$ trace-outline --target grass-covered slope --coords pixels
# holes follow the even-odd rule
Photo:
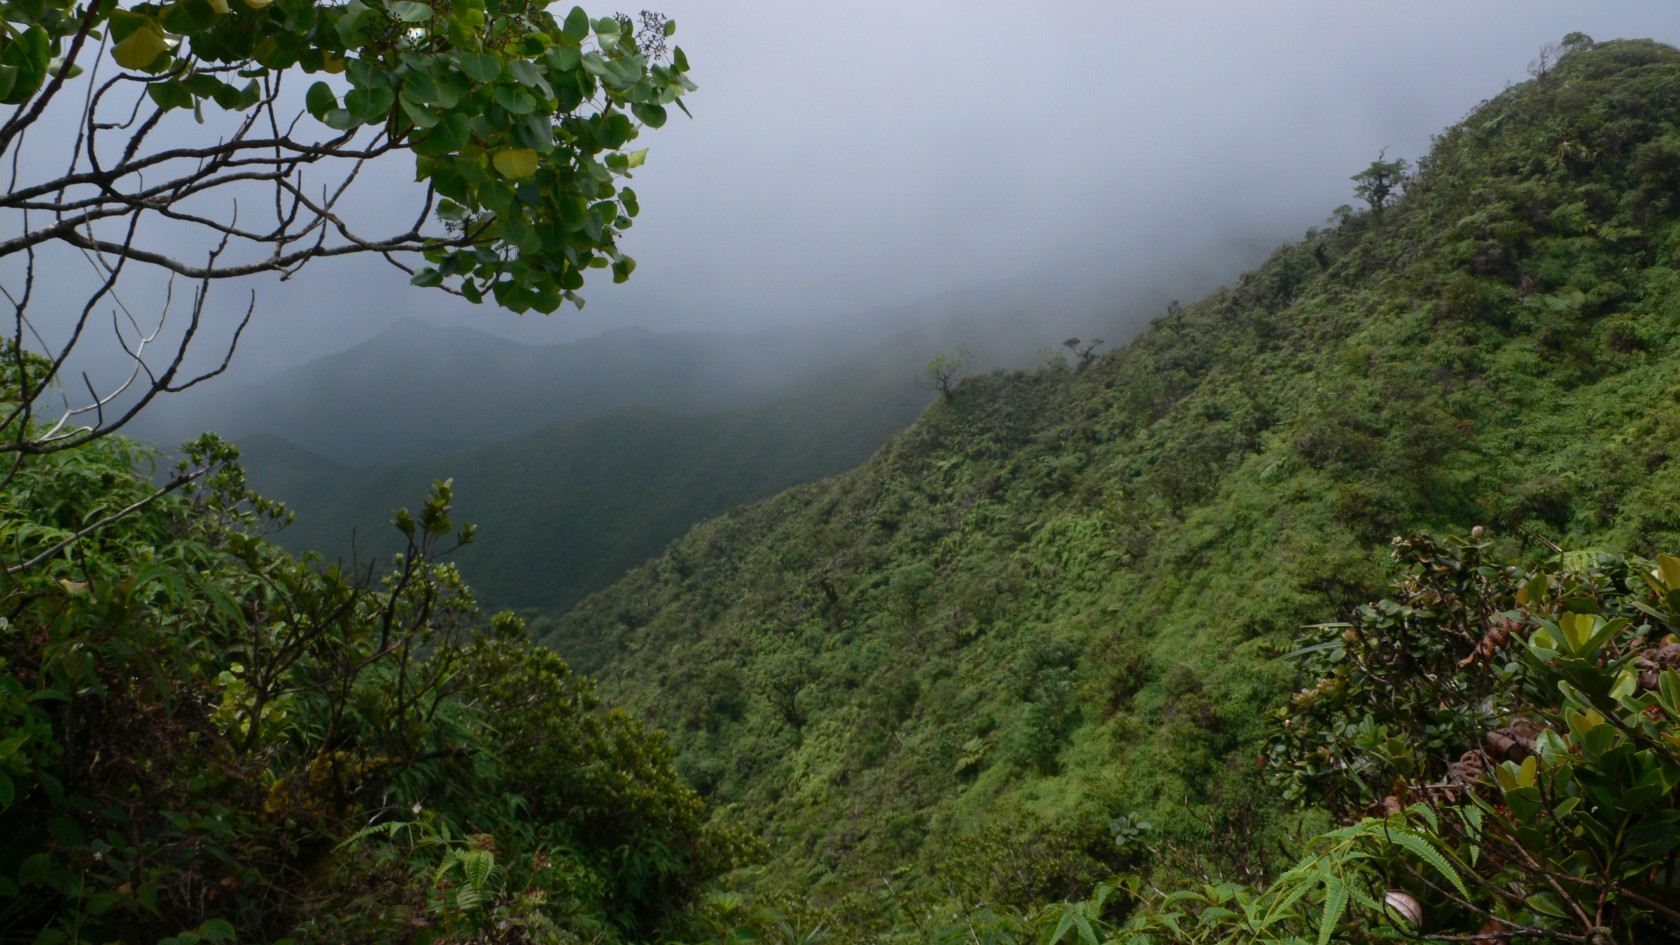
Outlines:
[[[1238,871],[1269,820],[1253,796],[1260,717],[1289,679],[1268,656],[1310,623],[1374,596],[1388,568],[1387,539],[1400,530],[1488,528],[1514,556],[1545,554],[1540,537],[1574,548],[1602,545],[1647,552],[1680,544],[1680,261],[1680,53],[1636,40],[1571,53],[1544,80],[1509,88],[1440,136],[1399,200],[1288,245],[1235,286],[1166,316],[1129,346],[1084,368],[987,375],[961,387],[857,470],[701,524],[664,555],[563,616],[548,641],[624,703],[672,733],[682,768],[725,816],[761,832],[772,850],[765,888],[941,894],[1020,903],[1058,897],[1138,848],[1115,843],[1148,820],[1154,863],[1211,837]]]

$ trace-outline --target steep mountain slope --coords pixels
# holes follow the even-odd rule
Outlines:
[[[906,895],[1027,903],[1069,895],[1110,868],[1161,864],[1197,846],[1238,874],[1261,860],[1268,833],[1285,825],[1258,793],[1260,720],[1288,680],[1288,666],[1269,657],[1290,644],[1297,628],[1372,597],[1390,568],[1387,540],[1399,531],[1488,529],[1508,555],[1546,556],[1548,543],[1650,550],[1680,546],[1680,224],[1680,52],[1647,41],[1573,49],[1545,79],[1507,89],[1440,136],[1401,197],[1285,247],[1233,287],[1172,313],[1127,347],[1084,368],[993,374],[964,385],[856,470],[701,524],[663,555],[557,620],[547,640],[624,703],[674,734],[680,765],[726,817],[758,831],[772,852],[758,888],[880,900],[859,915]],[[1148,821],[1149,856],[1134,842]]]

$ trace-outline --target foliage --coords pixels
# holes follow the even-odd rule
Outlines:
[[[938,354],[926,364],[918,381],[918,385],[930,391],[937,391],[944,400],[951,400],[954,389],[970,366],[971,353],[967,345],[959,345],[954,350]]]
[[[1547,80],[1509,89],[1440,137],[1401,194],[1288,246],[1229,289],[1171,312],[1131,346],[1084,365],[972,377],[856,471],[701,524],[660,557],[544,628],[630,715],[606,711],[558,657],[525,647],[511,617],[484,629],[441,550],[452,529],[449,484],[399,525],[411,546],[379,586],[285,557],[255,535],[257,506],[219,443],[208,440],[162,492],[136,471],[142,457],[117,439],[19,464],[5,490],[4,689],[7,922],[82,936],[317,939],[568,940],[670,936],[721,942],[1299,942],[1537,938],[1585,942],[1663,940],[1675,911],[1678,560],[1654,554],[1679,542],[1676,397],[1680,53],[1648,42],[1573,48]],[[689,912],[704,883],[748,852],[747,834],[769,846],[770,860]],[[1469,540],[1402,539],[1398,564],[1370,551],[1395,531],[1446,530],[1480,519]],[[671,730],[669,747],[630,717]],[[1634,548],[1632,557],[1558,548]],[[1398,571],[1390,598],[1362,607]],[[1309,678],[1289,696],[1291,662]]]
[[[1309,649],[1303,669],[1315,681],[1276,712],[1269,749],[1278,782],[1294,794],[1345,811],[1425,803],[1441,810],[1439,831],[1474,890],[1444,888],[1424,875],[1399,876],[1438,931],[1490,923],[1498,929],[1637,942],[1680,920],[1680,885],[1671,869],[1680,843],[1680,688],[1680,560],[1661,554],[1656,564],[1593,552],[1563,557],[1536,571],[1483,564],[1481,541],[1436,543],[1415,537],[1396,544],[1396,556],[1409,567],[1394,596],[1362,610],[1355,621]]]
[[[17,464],[0,495],[4,570],[0,588],[0,924],[41,941],[271,940],[566,941],[639,938],[679,923],[700,882],[733,864],[748,847],[726,831],[706,826],[699,800],[673,774],[664,740],[599,701],[554,655],[524,643],[521,624],[506,616],[485,625],[445,554],[472,531],[452,524],[450,484],[438,483],[421,511],[396,515],[408,548],[379,582],[281,552],[259,535],[283,511],[249,493],[231,448],[210,436],[193,445],[181,468],[196,467],[187,487],[160,492],[148,478],[156,457],[115,436]]]
[[[1092,339],[1086,342],[1077,337],[1071,337],[1063,341],[1063,347],[1067,348],[1076,358],[1075,367],[1081,369],[1089,365],[1095,356],[1096,349],[1106,342],[1102,339]]]
[[[1680,288],[1671,265],[1679,238],[1667,142],[1680,118],[1680,54],[1651,42],[1606,42],[1562,58],[1551,81],[1511,87],[1444,133],[1382,213],[1348,214],[1336,229],[1312,231],[1227,289],[1169,314],[1133,343],[1085,367],[975,376],[856,471],[701,524],[657,559],[557,619],[546,638],[630,710],[675,734],[678,767],[721,812],[767,839],[771,865],[739,879],[762,902],[797,896],[852,941],[907,936],[905,901],[919,921],[1002,910],[1003,884],[963,890],[941,873],[953,862],[1001,879],[1007,851],[1034,849],[1031,824],[1057,824],[1039,850],[1085,850],[1086,826],[1131,817],[1153,825],[1137,853],[1068,858],[1070,882],[1087,886],[1135,858],[1144,883],[1179,889],[1192,880],[1269,889],[1299,858],[1297,831],[1318,832],[1327,814],[1291,811],[1267,782],[1282,762],[1266,749],[1264,713],[1286,697],[1288,663],[1270,658],[1302,646],[1300,626],[1349,617],[1381,592],[1395,566],[1376,549],[1397,533],[1485,523],[1495,558],[1532,562],[1556,545],[1653,551],[1680,543],[1674,443],[1680,412],[1673,394]],[[1433,721],[1424,738],[1453,737],[1478,723],[1475,712]],[[1381,695],[1399,705],[1439,698],[1414,686]],[[1351,784],[1340,786],[1342,815],[1367,813]],[[1022,813],[1016,832],[991,843],[985,828]],[[1442,811],[1441,847],[1467,863]]]
[[[680,48],[659,63],[675,25],[654,15],[639,27],[627,17],[590,18],[579,7],[558,19],[538,5],[490,6],[475,0],[436,5],[410,0],[321,6],[307,0],[230,4],[222,0],[132,4],[5,4],[0,100],[21,107],[0,131],[5,145],[59,94],[69,76],[95,67],[93,47],[108,48],[114,63],[141,86],[160,115],[171,110],[253,112],[272,101],[272,87],[288,72],[343,75],[339,82],[317,81],[307,90],[307,112],[334,134],[324,148],[345,148],[360,129],[373,128],[415,155],[417,176],[436,190],[436,213],[458,236],[439,235],[415,281],[425,285],[456,278],[461,293],[475,301],[491,293],[504,308],[552,311],[582,285],[583,269],[610,264],[621,282],[635,265],[616,249],[616,236],[638,211],[634,192],[613,182],[642,162],[644,152],[623,152],[640,126],[661,127],[668,107],[693,88]],[[254,150],[235,138],[210,151],[217,164]],[[101,172],[113,181],[126,177],[133,147],[122,162]],[[284,137],[268,144],[284,152],[303,147]]]
[[[1398,196],[1404,184],[1409,166],[1403,158],[1385,162],[1381,155],[1366,168],[1351,178],[1355,183],[1355,195],[1365,201],[1374,212],[1380,212],[1389,201]]]
[[[1562,557],[1556,571],[1484,564],[1484,542],[1413,537],[1397,542],[1396,556],[1408,566],[1392,597],[1366,607],[1355,623],[1324,625],[1328,638],[1294,654],[1317,682],[1275,712],[1269,754],[1277,782],[1300,796],[1305,783],[1319,800],[1387,794],[1368,806],[1377,813],[1306,841],[1304,858],[1261,888],[1217,881],[1166,893],[1143,892],[1135,876],[1119,881],[1128,906],[1120,916],[1108,903],[1117,886],[1101,885],[1089,899],[969,915],[932,941],[1131,943],[1510,940],[1516,937],[1578,942],[1667,940],[1680,916],[1680,886],[1671,870],[1680,832],[1680,638],[1680,559],[1661,554],[1655,563],[1592,552]]]
[[[1304,943],[1402,941],[1508,941],[1515,937],[1584,942],[1665,940],[1680,917],[1680,887],[1671,868],[1680,833],[1680,687],[1680,559],[1662,554],[1654,564],[1594,552],[1565,557],[1557,572],[1482,564],[1480,542],[1438,542],[1415,536],[1397,544],[1408,571],[1388,597],[1299,653],[1308,675],[1327,674],[1276,712],[1271,747],[1277,782],[1329,785],[1321,794],[1395,791],[1371,806],[1379,812],[1305,840],[1300,860],[1260,886],[1214,880],[1167,892],[1147,890],[1134,872],[1097,884],[1088,898],[1068,892],[1052,904],[967,899],[956,915],[930,922],[900,899],[913,924],[880,935],[883,941],[1143,945],[1150,943]],[[1441,722],[1455,712],[1475,720],[1458,743],[1441,738]],[[736,910],[726,927],[738,936],[765,926],[768,917]],[[1128,820],[1116,838],[1133,840],[1149,831]],[[1004,891],[1005,883],[979,876],[982,895]],[[1478,678],[1469,688],[1453,688],[1453,671]],[[1400,679],[1415,695],[1396,702],[1392,693]],[[1017,862],[1036,867],[1046,859],[1036,849]],[[997,822],[1000,837],[1020,832]]]
[[[531,2],[376,0],[321,5],[313,0],[180,0],[128,3],[5,0],[0,6],[0,156],[13,170],[0,212],[15,394],[2,423],[15,439],[0,443],[0,454],[33,454],[73,448],[122,428],[158,397],[192,387],[225,371],[256,308],[254,294],[229,332],[217,330],[213,287],[222,281],[271,272],[287,279],[315,260],[359,254],[385,260],[422,286],[442,286],[476,303],[488,297],[510,310],[550,312],[579,297],[586,269],[611,268],[615,282],[627,279],[635,265],[617,246],[640,206],[624,180],[645,160],[645,150],[627,150],[643,128],[659,128],[693,85],[682,49],[666,45],[675,25],[657,14],[592,19],[579,7],[560,19]],[[383,210],[357,206],[356,181],[389,174],[394,158],[413,157],[412,222],[393,224]],[[99,327],[89,320],[114,307],[110,350],[127,359],[122,373],[64,384],[58,374],[82,357]],[[150,312],[127,291],[137,278],[161,300]],[[27,342],[46,357],[36,378],[19,361]],[[88,279],[56,278],[83,264],[93,271]],[[299,100],[290,85],[320,74]],[[205,344],[223,344],[217,358],[202,360]]]

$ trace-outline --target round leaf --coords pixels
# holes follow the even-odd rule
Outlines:
[[[327,83],[318,80],[309,89],[306,95],[306,106],[311,115],[318,119],[322,118],[327,112],[338,107],[337,98]]]
[[[501,150],[493,156],[493,164],[497,172],[508,178],[520,179],[532,176],[536,172],[538,165],[538,157],[535,150],[528,148]]]
[[[143,70],[150,66],[169,48],[169,44],[158,28],[150,23],[134,31],[112,49],[113,59],[124,68],[134,70]]]
[[[489,83],[494,81],[501,75],[502,69],[501,62],[495,56],[482,53],[465,53],[460,56],[460,64],[463,72],[476,81],[482,83]]]

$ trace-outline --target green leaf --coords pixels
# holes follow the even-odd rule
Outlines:
[[[1582,654],[1589,639],[1592,635],[1597,618],[1592,615],[1567,612],[1558,615],[1558,624],[1564,635],[1564,639],[1571,653]]]
[[[1044,939],[1044,945],[1054,945],[1061,942],[1066,933],[1071,929],[1073,922],[1073,915],[1071,906],[1064,905],[1064,910],[1058,923],[1052,933]]]
[[[389,88],[354,88],[344,96],[344,107],[353,115],[365,123],[371,123],[383,120],[390,112],[395,102],[395,93]]]
[[[536,100],[530,93],[521,88],[511,87],[504,85],[496,87],[494,97],[495,102],[508,112],[515,115],[523,115],[532,113],[536,107]]]
[[[24,859],[17,869],[18,882],[26,886],[40,885],[44,883],[51,870],[51,860],[48,854],[43,852],[38,852]]]
[[[56,816],[49,819],[47,824],[49,833],[65,847],[73,849],[83,846],[86,842],[86,837],[81,823],[69,816]]]
[[[579,68],[582,61],[582,52],[578,47],[566,46],[556,47],[551,53],[550,58],[551,65],[556,71],[565,72],[570,72]]]
[[[1326,881],[1327,892],[1324,910],[1321,916],[1319,926],[1318,945],[1328,945],[1346,907],[1349,899],[1348,889],[1343,882],[1335,878],[1331,878]]]
[[[1659,676],[1658,681],[1658,690],[1661,702],[1671,716],[1680,717],[1680,673],[1673,670],[1663,670]]]
[[[335,108],[323,115],[320,120],[329,127],[341,131],[346,131],[360,126],[363,122],[345,108]]]
[[[189,35],[198,33],[212,25],[217,17],[217,12],[208,0],[175,0],[163,8],[160,18],[161,24],[166,31],[176,34]]]
[[[192,107],[195,100],[192,92],[176,79],[150,83],[147,88],[147,94],[159,108],[166,111],[174,109]]]
[[[389,12],[400,22],[413,24],[431,20],[434,14],[432,7],[425,3],[414,0],[398,0],[390,5]]]
[[[113,58],[119,65],[126,69],[141,71],[148,71],[170,48],[161,31],[155,26],[149,24],[133,32],[111,49]]]
[[[426,130],[423,136],[416,141],[415,149],[419,154],[435,156],[458,151],[471,141],[470,124],[468,116],[454,112],[443,115],[436,126]]]
[[[398,102],[405,116],[419,129],[429,129],[438,123],[439,117],[424,105],[415,103],[406,98],[399,98]]]
[[[1397,828],[1388,828],[1387,837],[1390,841],[1411,851],[1431,866],[1441,875],[1447,878],[1465,898],[1469,898],[1469,893],[1457,871],[1435,847],[1424,837],[1407,829]]]
[[[492,162],[496,170],[505,177],[519,179],[532,176],[538,168],[539,164],[537,153],[533,149],[522,148],[497,151],[493,157]]]
[[[1638,675],[1628,668],[1623,668],[1617,675],[1616,680],[1609,693],[1610,698],[1618,700],[1632,696],[1638,691]]]
[[[1083,945],[1101,945],[1100,941],[1089,921],[1080,908],[1076,907],[1073,913],[1075,924],[1078,928],[1080,940]]]
[[[567,42],[574,45],[579,44],[588,37],[590,29],[590,22],[587,13],[580,7],[574,6],[567,16],[561,28],[562,38]]]
[[[1532,895],[1526,900],[1527,904],[1537,912],[1557,918],[1568,918],[1568,914],[1562,907],[1554,895],[1548,892],[1540,892]]]
[[[323,81],[313,83],[306,94],[306,107],[309,113],[318,120],[323,118],[326,113],[338,107],[338,101],[336,96],[329,85]]]
[[[537,68],[529,59],[515,59],[506,64],[507,72],[520,84],[528,88],[536,88],[541,90],[547,95],[552,95],[552,90]]]
[[[502,63],[495,56],[482,53],[463,53],[460,57],[460,65],[463,72],[475,81],[481,83],[492,83],[502,74]]]
[[[1629,621],[1625,618],[1618,617],[1608,621],[1589,636],[1582,648],[1580,655],[1589,657],[1593,655],[1614,637],[1629,625]]]
[[[1664,553],[1658,553],[1657,562],[1665,584],[1671,589],[1680,589],[1680,558]]]
[[[494,866],[494,855],[487,849],[475,849],[464,854],[462,858],[463,872],[468,882],[474,887],[481,889],[485,886],[489,879]]]
[[[236,937],[236,931],[231,923],[224,919],[218,918],[212,918],[202,923],[197,930],[199,935],[203,938],[210,941],[234,941]]]
[[[445,109],[454,108],[459,102],[460,94],[452,84],[439,80],[433,76],[423,72],[415,72],[406,77],[401,95],[405,99],[420,103],[430,104]]]

